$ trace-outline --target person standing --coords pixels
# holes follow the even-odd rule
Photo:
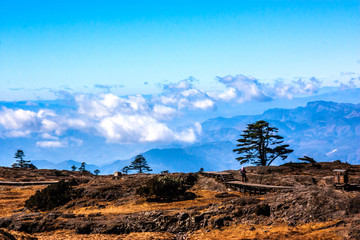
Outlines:
[[[245,167],[242,167],[240,172],[241,174],[242,179],[242,183],[243,183],[247,182],[246,173]]]

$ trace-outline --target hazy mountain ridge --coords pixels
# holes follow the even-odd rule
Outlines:
[[[32,163],[40,169],[52,169],[67,170],[71,170],[71,167],[74,166],[78,168],[81,166],[81,162],[79,162],[72,160],[68,160],[61,162],[57,163],[53,163],[49,161],[45,160],[33,160]],[[87,164],[86,167],[86,169],[92,172],[97,169],[101,169],[96,165],[92,164]]]
[[[279,128],[279,132],[296,152],[289,156],[289,160],[296,161],[297,156],[310,155],[321,161],[331,161],[335,158],[352,163],[359,163],[360,159],[358,142],[360,142],[360,104],[339,103],[322,101],[315,102],[310,102],[304,107],[300,107],[292,109],[269,109],[260,115],[250,116],[236,116],[232,118],[221,118],[209,119],[202,125],[204,133],[202,139],[206,139],[223,131],[223,135],[233,136],[234,130],[238,130],[240,135],[242,130],[246,128],[247,124],[261,119],[268,121],[273,125]],[[239,135],[229,140],[235,142]]]
[[[354,164],[360,162],[360,129],[360,104],[352,104],[321,101],[309,102],[306,106],[292,109],[269,109],[260,115],[246,116],[237,116],[230,118],[216,118],[205,121],[202,125],[203,132],[198,142],[191,146],[150,150],[142,153],[156,173],[166,169],[172,172],[184,172],[197,171],[202,167],[207,170],[219,170],[232,169],[240,167],[235,159],[236,155],[232,151],[236,145],[236,141],[247,124],[262,119],[268,121],[274,126],[278,127],[280,135],[284,136],[286,141],[294,151],[286,161],[297,161],[297,157],[305,155],[313,157],[318,161],[333,161],[338,159]],[[109,174],[120,170],[131,162],[132,158],[125,160],[120,160],[100,166],[88,166],[89,170],[100,169],[102,174]],[[69,169],[76,162],[66,162],[54,164],[52,168]],[[279,160],[273,164],[282,164],[283,162]]]
[[[202,167],[209,170],[209,169],[213,170],[218,169],[223,170],[235,167],[239,165],[234,161],[235,155],[232,151],[234,144],[228,141],[229,142],[217,142],[183,148],[157,149],[153,149],[143,153],[142,154],[147,160],[154,172],[160,172],[166,170],[173,172],[188,172],[197,171]],[[87,165],[86,169],[92,172],[96,169],[100,169],[100,174],[111,174],[116,171],[120,171],[125,166],[129,165],[134,158],[123,160],[118,160],[111,163],[99,166],[92,164]],[[34,160],[33,162],[39,169],[54,169],[71,170],[71,166],[75,165],[75,166],[79,167],[81,163],[76,161],[70,160],[58,163],[55,164],[45,160]]]

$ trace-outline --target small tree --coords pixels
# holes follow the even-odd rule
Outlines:
[[[71,167],[72,171],[76,171],[77,167],[74,165]]]
[[[94,172],[96,176],[100,173],[100,170],[98,169],[97,168]]]
[[[82,162],[80,168],[79,166],[79,171],[85,173],[83,172],[87,172],[86,167],[87,164],[84,162]]]
[[[139,174],[140,173],[152,171],[152,170],[148,165],[146,160],[142,155],[138,155],[134,158],[136,159],[132,162],[131,163],[129,167],[129,170],[137,170]]]
[[[23,150],[18,149],[16,153],[15,154],[14,158],[17,159],[16,162],[17,163],[12,164],[12,167],[16,168],[24,168],[37,169],[37,167],[31,163],[32,162],[28,160],[24,160],[25,155]]]
[[[287,157],[294,150],[288,149],[289,145],[283,144],[283,137],[277,134],[278,130],[276,127],[270,127],[268,122],[262,120],[255,123],[248,124],[248,126],[241,135],[242,138],[238,139],[239,144],[237,144],[237,148],[232,151],[239,153],[240,157],[236,158],[240,163],[241,165],[249,162],[256,165],[263,166],[269,166],[276,158],[281,157],[284,161]]]
[[[123,167],[121,171],[125,174],[127,174],[130,169],[129,166],[124,166],[126,167]]]

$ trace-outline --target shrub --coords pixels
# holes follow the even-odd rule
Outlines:
[[[302,156],[304,157],[299,157],[298,159],[305,162],[313,164],[317,163],[315,162],[317,161],[312,158],[307,156]]]
[[[271,212],[270,206],[266,204],[261,204],[263,205],[257,205],[257,207],[255,209],[255,214],[258,216],[262,215],[265,216],[270,216]]]
[[[185,185],[189,188],[190,188],[195,184],[198,179],[198,174],[190,173],[186,175],[182,178]]]
[[[63,205],[72,199],[74,195],[74,191],[72,190],[71,183],[61,180],[60,182],[50,185],[42,190],[38,191],[27,200],[25,202],[25,207],[26,207],[32,210],[39,210],[44,211],[52,209],[59,206]]]
[[[54,170],[54,175],[57,177],[64,176],[64,173],[63,175],[62,171],[56,170]]]
[[[348,211],[351,214],[356,214],[360,213],[360,208],[359,210],[360,202],[360,194],[356,194],[355,196],[350,199]]]
[[[184,177],[175,177],[166,175],[164,176],[160,176],[150,179],[146,184],[146,185],[137,189],[137,193],[140,195],[148,198],[148,200],[167,201],[177,200],[186,198],[186,199],[194,197],[194,194],[185,192],[193,186],[196,181],[196,175],[188,175]]]

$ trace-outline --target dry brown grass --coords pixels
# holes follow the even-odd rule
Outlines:
[[[263,239],[284,240],[288,239],[301,240],[330,240],[345,239],[341,235],[341,231],[344,227],[336,227],[336,221],[329,221],[331,222],[319,223],[310,223],[294,227],[291,227],[285,224],[280,223],[272,226],[250,225],[243,224],[227,227],[220,230],[210,230],[202,229],[197,231],[190,235],[188,239],[193,240],[214,240],[225,239],[229,240],[250,239]]]
[[[4,217],[12,215],[14,211],[23,207],[26,200],[38,190],[40,190],[46,187],[47,186],[0,186],[0,217]]]
[[[175,212],[180,212],[187,208],[194,207],[205,206],[211,203],[216,203],[224,200],[214,197],[218,192],[206,190],[196,190],[192,192],[194,192],[198,197],[192,200],[179,201],[167,203],[146,202],[144,199],[140,200],[133,200],[127,204],[121,205],[108,204],[106,208],[102,209],[98,209],[97,207],[83,207],[78,209],[74,209],[72,212],[76,214],[87,214],[100,213],[104,215],[125,214],[147,211],[162,210],[169,210]],[[230,192],[239,196],[243,196],[238,192]]]
[[[243,224],[227,227],[220,230],[216,230],[202,229],[197,231],[190,235],[187,239],[192,240],[218,240],[223,239],[232,240],[249,239],[256,240],[254,239],[284,240],[288,239],[301,240],[339,240],[344,238],[341,234],[343,227],[336,227],[336,221],[329,221],[331,222],[319,223],[310,223],[294,227],[290,227],[285,224],[280,223],[272,226],[251,225]],[[174,235],[169,233],[153,233],[149,232],[141,233],[135,233],[119,235],[107,234],[95,234],[85,235],[77,234],[69,230],[61,230],[61,231],[42,233],[32,235],[40,240],[58,240],[62,239],[71,240],[90,240],[136,240],[134,239],[143,240],[154,239],[165,240],[174,239]]]
[[[159,233],[155,232],[153,233],[149,232],[139,233],[133,233],[120,235],[108,234],[93,234],[89,235],[77,234],[72,231],[57,231],[55,232],[50,232],[38,234],[34,234],[33,236],[38,238],[38,240],[94,240],[151,240],[169,240],[174,239],[174,235],[169,233]]]
[[[23,240],[24,239],[31,239],[31,235],[26,233],[15,231],[9,230],[2,228],[0,228],[0,240],[10,240],[15,238],[15,239]],[[11,236],[14,237],[14,238],[11,238]]]

